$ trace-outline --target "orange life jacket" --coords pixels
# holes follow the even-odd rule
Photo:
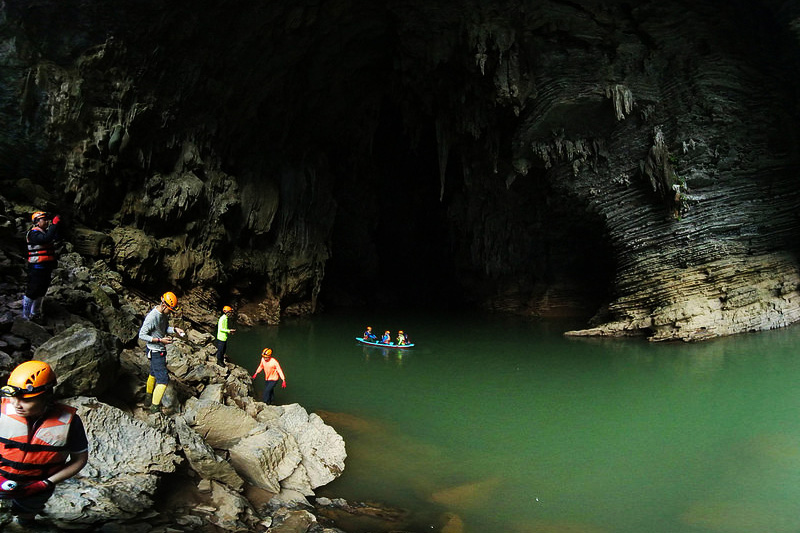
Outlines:
[[[49,261],[55,261],[56,259],[55,245],[52,241],[48,243],[40,244],[32,244],[29,239],[30,231],[39,231],[44,233],[45,231],[38,227],[34,226],[28,233],[26,236],[28,255],[28,263],[41,263]]]
[[[70,425],[76,412],[75,408],[59,404],[52,405],[46,413],[44,420],[29,439],[27,419],[17,415],[13,406],[8,398],[3,398],[0,402],[0,476],[17,481],[33,481],[43,479],[62,468],[70,455],[66,447]]]

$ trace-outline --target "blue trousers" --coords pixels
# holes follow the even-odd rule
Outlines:
[[[265,386],[264,390],[262,394],[262,402],[268,404],[272,404],[274,397],[274,390],[279,380],[268,381],[265,381]]]
[[[150,361],[150,375],[155,376],[157,384],[169,384],[169,376],[166,364],[166,351],[160,352],[147,350]]]

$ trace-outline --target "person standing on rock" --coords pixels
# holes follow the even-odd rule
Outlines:
[[[1,397],[0,404],[0,499],[10,500],[12,514],[16,515],[19,525],[28,528],[34,527],[36,514],[40,513],[53,492],[55,485],[74,476],[88,463],[88,441],[83,424],[75,408],[55,402],[53,390],[57,381],[56,376],[49,364],[35,360],[20,364],[10,374],[6,385],[0,388]]]
[[[262,402],[268,404],[272,404],[274,397],[274,389],[277,384],[279,379],[282,380],[282,388],[286,388],[287,383],[281,366],[277,360],[272,357],[272,350],[269,348],[264,348],[262,352],[262,358],[259,366],[251,379],[255,379],[259,372],[263,370],[265,378],[265,388],[262,394]]]
[[[145,318],[139,332],[139,338],[146,343],[146,353],[150,363],[150,370],[146,386],[147,394],[152,394],[151,413],[161,412],[161,402],[169,380],[169,376],[166,364],[166,346],[173,342],[173,338],[168,335],[175,333],[180,337],[185,337],[185,332],[180,328],[169,326],[169,314],[178,311],[178,300],[175,294],[171,292],[165,292],[162,297],[160,304],[154,307]]]
[[[22,317],[27,320],[41,318],[43,311],[43,299],[50,285],[53,268],[57,265],[55,246],[55,241],[59,238],[58,227],[61,218],[57,215],[53,218],[51,223],[44,211],[35,211],[31,218],[33,225],[26,235],[28,272],[28,282],[23,298]]]
[[[234,333],[236,329],[229,329],[228,320],[233,311],[231,307],[226,305],[222,309],[223,312],[219,319],[216,339],[217,351],[216,358],[218,366],[225,367],[225,357],[227,345],[228,334]]]

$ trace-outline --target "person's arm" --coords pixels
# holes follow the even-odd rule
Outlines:
[[[256,379],[255,378],[259,372],[263,369],[264,365],[264,360],[262,359],[257,369],[254,374],[253,373],[252,379]],[[265,374],[266,376],[266,369],[264,369]]]
[[[158,343],[161,339],[155,338],[151,335],[154,331],[156,324],[155,318],[151,311],[145,318],[139,331],[139,339],[147,343]]]
[[[51,224],[49,228],[45,231],[40,231],[36,230],[30,231],[29,230],[27,238],[30,243],[38,245],[47,244],[53,242],[57,237],[57,225]]]
[[[282,387],[285,388],[286,386],[286,379],[281,366],[276,359],[276,369],[283,383],[282,382]]]
[[[54,484],[57,484],[76,475],[88,462],[88,451],[77,453],[71,453],[69,460],[62,469],[46,478]]]

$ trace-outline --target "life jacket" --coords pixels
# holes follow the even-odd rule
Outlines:
[[[49,261],[55,261],[56,259],[55,245],[52,241],[48,243],[40,244],[31,244],[29,237],[31,231],[38,231],[44,233],[45,231],[38,227],[33,227],[26,236],[29,263],[41,263]]]
[[[45,419],[29,440],[27,419],[17,415],[13,406],[8,398],[2,398],[0,405],[0,476],[20,482],[41,480],[61,469],[68,459],[67,441],[70,426],[77,409],[56,403],[47,410]]]

